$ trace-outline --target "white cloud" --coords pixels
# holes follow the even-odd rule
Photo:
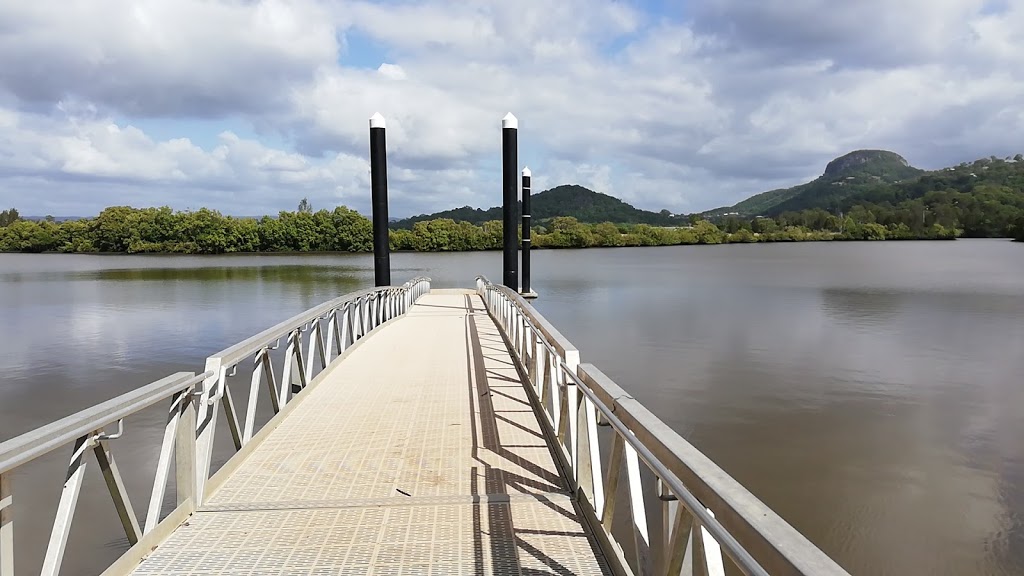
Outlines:
[[[836,2],[829,0],[760,1],[756,0],[709,0],[697,4],[697,25],[742,47],[750,47],[767,52],[771,58],[828,58],[844,66],[868,66],[899,67],[931,61],[955,52],[964,44],[972,42],[969,22],[982,14],[986,0],[859,0],[851,2]]]
[[[333,22],[317,3],[270,0],[255,2],[209,2],[201,0],[138,0],[35,0],[0,3],[0,79],[0,86],[15,95],[24,106],[45,106],[72,95],[127,114],[146,116],[213,116],[236,113],[264,113],[280,104],[292,84],[309,79],[318,67],[334,63],[338,47]]]
[[[92,210],[108,204],[171,205],[181,208],[208,205],[238,214],[270,213],[293,205],[305,195],[322,208],[343,202],[364,209],[363,191],[369,187],[368,162],[365,158],[341,153],[328,158],[316,159],[268,147],[255,140],[244,139],[231,132],[220,133],[216,147],[206,151],[185,138],[156,141],[131,125],[120,125],[109,118],[68,116],[61,118],[20,114],[0,108],[0,123],[5,133],[0,139],[0,170],[12,181],[7,190],[22,188],[21,193],[4,197],[8,204],[36,200],[45,212],[64,215],[78,213],[67,210]],[[85,191],[109,195],[111,189],[117,193],[99,204]],[[44,185],[43,202],[26,195],[36,193]]]
[[[378,69],[378,72],[385,77],[394,80],[402,80],[407,78],[407,75],[402,67],[394,64],[382,63]]]
[[[501,117],[510,109],[520,117],[521,156],[534,170],[536,188],[579,182],[651,209],[698,210],[732,203],[747,195],[814,177],[831,158],[855,148],[891,148],[924,168],[1021,151],[1017,135],[1024,131],[1024,6],[1015,2],[998,11],[981,0],[827,2],[823,0],[700,0],[691,6],[692,21],[676,20],[643,12],[642,5],[606,0],[441,2],[205,1],[41,0],[0,5],[0,110],[0,201],[29,212],[71,204],[86,213],[112,203],[206,205],[237,214],[290,208],[304,195],[322,206],[342,202],[364,210],[368,205],[367,118],[378,110],[387,117],[392,214],[401,215],[466,205],[498,204]],[[222,133],[211,147],[201,133],[170,140],[135,128],[152,119],[212,119],[251,126],[258,137]],[[345,41],[354,34],[371,40],[373,54],[360,44]]]

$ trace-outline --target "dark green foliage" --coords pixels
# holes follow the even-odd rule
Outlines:
[[[1018,218],[1014,224],[1011,231],[1014,240],[1020,242],[1024,242],[1024,215],[1023,217]]]
[[[41,252],[47,251],[78,252],[169,253],[212,254],[239,252],[312,251],[343,251],[364,252],[372,249],[372,232],[369,220],[348,208],[339,207],[331,212],[323,210],[314,213],[307,211],[281,212],[277,218],[265,217],[259,220],[226,216],[216,211],[204,208],[195,211],[175,212],[168,207],[138,209],[124,206],[106,208],[94,219],[71,220],[60,223],[47,220],[39,222],[20,220],[0,229],[0,251]]]
[[[412,229],[416,223],[442,219],[449,219],[455,221],[463,221],[478,224],[489,221],[501,221],[503,217],[501,207],[494,207],[487,210],[477,209],[467,206],[426,215],[420,215],[401,220],[394,221],[389,224],[390,229]]]
[[[7,226],[0,228],[0,251],[41,252],[55,250],[58,239],[58,225],[48,221],[38,222],[26,220],[19,220]]]
[[[686,223],[685,216],[674,216],[666,210],[655,212],[640,210],[616,198],[576,185],[563,185],[533,195],[531,199],[532,220],[539,223],[558,217],[569,216],[586,223],[616,222],[637,224],[642,223],[657,226],[674,226]],[[467,222],[478,225],[488,221],[502,221],[502,210],[500,206],[484,210],[466,207],[425,215],[416,216],[391,223],[391,228],[403,228],[410,229],[418,222],[442,219]]]
[[[20,216],[18,210],[12,207],[11,209],[0,211],[0,227],[5,227],[19,220]]]
[[[812,182],[789,189],[772,191],[752,197],[734,206],[705,213],[705,217],[727,226],[728,213],[743,218],[765,214],[781,222],[793,221],[809,228],[850,233],[842,226],[845,216],[855,214],[863,223],[877,223],[888,229],[890,238],[927,238],[952,236],[957,229],[964,237],[1012,237],[1020,228],[1014,224],[1024,215],[1024,161],[991,157],[932,172],[923,172],[906,165],[898,155],[881,151],[862,151],[836,159],[830,163],[824,175]]]
[[[329,251],[369,252],[373,247],[370,220],[342,206],[331,212],[281,212],[277,218],[231,218],[209,209],[176,213],[167,208],[137,209],[113,206],[96,218],[58,223],[47,221],[19,221],[0,229],[0,251],[41,252],[149,252],[210,254],[240,252]],[[779,218],[729,219],[722,228],[707,220],[695,219],[692,224],[676,227],[660,227],[647,224],[616,225],[610,222],[589,224],[572,217],[557,217],[531,230],[534,248],[570,248],[838,240],[875,240],[921,238],[954,238],[959,231],[925,219],[929,227],[915,230],[901,223],[879,221],[873,213],[859,206],[841,220],[821,210],[782,214]],[[393,250],[438,251],[500,250],[502,242],[502,222],[489,221],[480,226],[447,218],[415,223],[413,230],[391,230],[390,243]]]

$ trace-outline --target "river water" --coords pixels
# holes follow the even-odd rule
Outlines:
[[[845,567],[855,574],[1024,574],[1024,245],[990,239],[952,242],[822,243],[535,251],[533,287],[542,295],[534,305],[581,350],[582,358],[597,365]],[[373,284],[370,255],[236,256],[202,257],[134,256],[0,255],[0,441],[178,370],[201,371],[204,357],[326,299]],[[70,449],[66,448],[15,475],[19,570],[38,569]],[[66,575],[99,572],[127,546],[109,501],[82,498],[70,545]],[[435,287],[469,286],[478,272],[500,280],[501,253],[393,254],[395,283],[420,274],[432,276]],[[114,450],[123,469],[152,469],[154,455],[138,443],[160,441],[160,414],[129,423],[123,451]],[[149,482],[143,473],[128,489],[140,494],[136,509],[144,508]],[[88,470],[86,490],[102,490],[99,473]]]

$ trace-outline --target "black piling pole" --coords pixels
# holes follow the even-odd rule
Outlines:
[[[517,178],[518,174],[517,139],[518,122],[515,116],[510,112],[502,120],[503,180],[503,284],[512,290],[519,291],[518,276],[518,242],[517,223],[518,185]]]
[[[370,119],[370,153],[372,208],[375,286],[387,286],[391,285],[390,268],[390,249],[389,245],[387,179],[385,124],[385,120],[379,113],[375,113]]]
[[[531,187],[531,172],[527,166],[522,172],[522,271],[521,292],[528,295],[531,291],[530,284],[530,277],[531,237],[531,209],[530,205]]]

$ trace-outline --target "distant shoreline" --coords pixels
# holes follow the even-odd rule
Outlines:
[[[890,242],[945,242],[959,240],[1001,240],[1009,242],[1022,242],[1013,238],[1002,237],[998,238],[907,238],[876,240],[837,238],[829,240],[781,240],[750,242],[723,242],[715,244],[632,245],[628,246],[600,246],[574,247],[570,246],[533,248],[533,251],[551,251],[574,250],[649,248],[660,248],[710,246],[770,244],[834,243],[861,243],[872,244]],[[122,256],[155,257],[196,257],[211,258],[231,256],[304,256],[327,255],[370,255],[373,251],[334,251],[272,251],[200,253],[166,252],[72,252],[50,251],[38,252],[0,251],[0,254],[95,256],[106,257]],[[456,253],[501,252],[501,249],[488,248],[484,249],[422,251],[412,250],[392,250],[391,254],[433,254]]]
[[[97,218],[58,222],[21,220],[13,209],[14,220],[0,227],[0,252],[124,253],[173,254],[368,252],[373,250],[372,224],[367,218],[341,205],[331,210],[282,212],[275,218],[250,219],[229,217],[205,208],[188,212],[175,212],[170,207],[140,209],[124,206],[107,208]],[[531,244],[534,249],[729,244],[736,243],[830,241],[856,241],[956,239],[963,230],[934,223],[911,226],[899,222],[877,223],[869,213],[841,218],[811,212],[805,217],[797,215],[775,219],[757,218],[747,221],[729,219],[718,224],[695,218],[688,225],[658,227],[645,224],[603,222],[590,224],[568,216],[555,217],[531,227]],[[450,219],[439,219],[415,223],[412,229],[389,229],[389,243],[392,250],[416,252],[458,252],[496,250],[502,249],[504,223],[490,220],[479,225]]]

